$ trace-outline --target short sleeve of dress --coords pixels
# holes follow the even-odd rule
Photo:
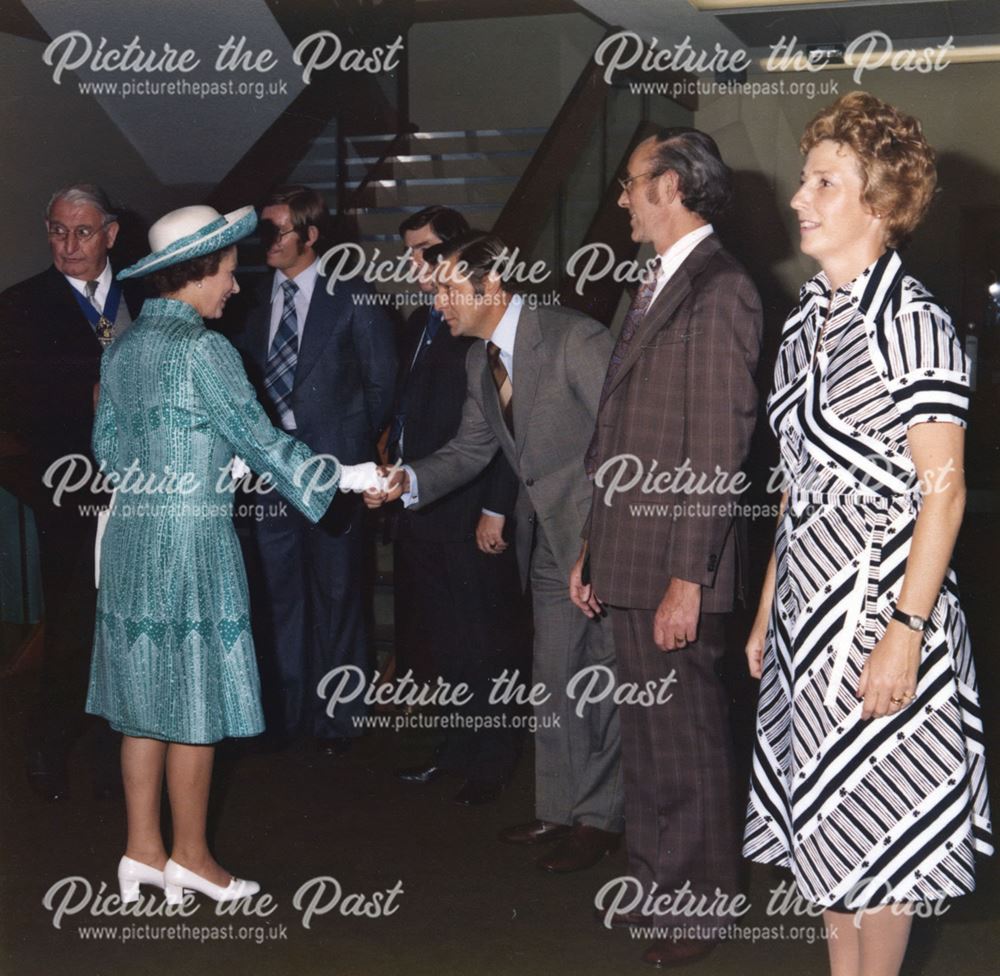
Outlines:
[[[884,327],[881,344],[888,368],[888,389],[906,429],[924,422],[947,422],[966,427],[969,402],[969,364],[948,314],[933,301],[916,301],[903,306]]]

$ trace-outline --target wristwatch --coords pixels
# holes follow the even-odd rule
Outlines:
[[[927,626],[927,622],[926,618],[904,612],[897,607],[893,611],[891,618],[892,619],[902,623],[910,629],[919,632],[924,632]]]

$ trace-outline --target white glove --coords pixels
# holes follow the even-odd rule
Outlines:
[[[338,489],[342,492],[355,492],[359,493],[369,491],[383,492],[387,490],[386,479],[379,475],[375,462],[365,462],[360,464],[341,466],[341,475]]]

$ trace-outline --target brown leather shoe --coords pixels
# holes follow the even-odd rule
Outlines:
[[[506,828],[498,833],[498,839],[506,843],[519,844],[539,844],[559,840],[569,835],[572,830],[571,826],[540,820],[535,820],[525,824],[521,824]]]
[[[539,859],[536,863],[540,869],[554,873],[566,873],[586,869],[598,863],[603,857],[617,849],[622,835],[587,825],[575,825],[568,836],[563,839],[549,854]]]
[[[682,939],[675,941],[667,940],[654,943],[645,950],[642,957],[644,962],[657,968],[677,968],[697,962],[706,957],[715,947],[717,943],[713,941],[687,940]]]

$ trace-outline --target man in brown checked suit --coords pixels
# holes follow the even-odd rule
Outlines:
[[[737,921],[719,902],[709,914],[692,909],[703,895],[709,903],[738,895],[739,834],[726,693],[717,670],[723,656],[725,615],[733,609],[740,525],[732,510],[739,497],[732,483],[746,457],[756,417],[757,392],[754,379],[761,338],[761,306],[757,291],[743,268],[723,249],[710,223],[730,201],[730,175],[711,137],[692,129],[666,129],[642,142],[631,156],[618,205],[629,210],[633,241],[653,243],[657,255],[628,313],[604,382],[596,427],[586,461],[595,486],[582,552],[569,580],[572,600],[590,617],[607,607],[619,656],[619,680],[669,689],[670,698],[659,705],[620,705],[629,868],[644,893],[672,896],[653,915],[641,914],[638,899],[622,900],[606,923],[657,926],[673,937],[647,948],[645,961],[664,968],[706,956],[717,940],[720,926]],[[671,475],[652,492],[656,475]]]

